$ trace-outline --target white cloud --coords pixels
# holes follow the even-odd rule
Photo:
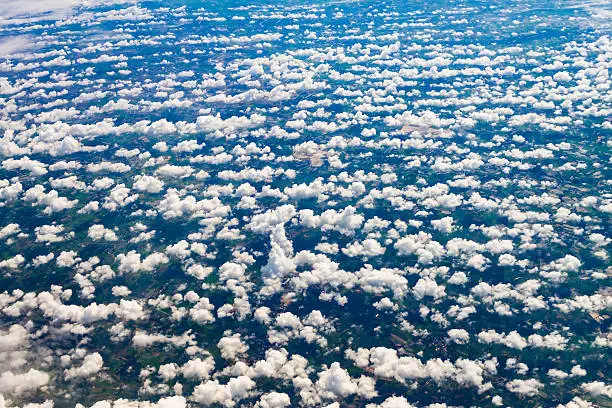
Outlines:
[[[98,372],[102,369],[104,361],[99,353],[93,353],[85,356],[81,365],[77,367],[75,367],[65,370],[65,379],[71,379],[77,377],[90,377]]]
[[[46,373],[35,369],[31,369],[25,373],[15,374],[11,371],[6,371],[0,375],[0,393],[18,396],[27,392],[35,391],[48,384],[51,377]]]

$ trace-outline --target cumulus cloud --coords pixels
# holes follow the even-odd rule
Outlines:
[[[29,371],[22,373],[18,373],[16,374],[11,371],[7,371],[0,374],[0,390],[3,394],[14,395],[18,396],[27,392],[35,391],[45,386],[49,383],[50,377],[47,373],[34,369],[30,369]]]
[[[81,365],[77,367],[73,367],[69,369],[65,370],[65,379],[71,379],[77,377],[83,377],[88,378],[97,373],[102,369],[104,363],[102,358],[99,353],[93,353],[86,356],[83,360]]]

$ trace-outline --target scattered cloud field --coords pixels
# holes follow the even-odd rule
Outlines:
[[[610,249],[612,120],[610,10],[604,2],[536,1],[360,1],[288,2],[44,0],[0,3],[0,399],[0,406],[125,408],[246,407],[365,407],[370,408],[535,406],[565,408],[603,407],[612,404],[610,311],[612,306]]]

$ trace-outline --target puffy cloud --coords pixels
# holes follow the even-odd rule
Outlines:
[[[200,358],[196,358],[186,362],[180,369],[183,376],[188,379],[196,379],[201,380],[209,378],[209,377],[215,366],[214,360],[211,358],[202,359]]]
[[[16,269],[20,267],[25,261],[25,259],[22,255],[18,254],[10,258],[0,261],[0,269]]]
[[[187,345],[194,345],[193,335],[187,332],[182,335],[166,336],[159,334],[150,334],[140,330],[136,330],[132,338],[132,342],[134,346],[139,347],[149,347],[154,344],[159,343],[165,343],[172,344],[178,347],[183,347],[183,348]]]
[[[112,293],[114,296],[123,297],[128,296],[132,293],[131,292],[128,287],[124,286],[114,286],[112,289]]]
[[[364,220],[363,215],[357,213],[355,208],[351,206],[348,206],[341,211],[337,211],[332,209],[324,211],[321,215],[315,215],[312,210],[303,210],[299,211],[300,224],[310,228],[320,228],[324,231],[330,230],[334,230],[346,235],[353,235],[356,229],[360,227]]]
[[[109,194],[105,199],[103,206],[104,209],[111,211],[115,211],[122,207],[124,207],[135,202],[138,199],[139,195],[137,194],[130,195],[130,189],[123,184],[118,184],[111,190]]]
[[[506,384],[506,388],[511,392],[526,396],[534,396],[538,394],[544,385],[540,382],[535,379],[529,379],[525,380],[519,379],[514,379]]]
[[[284,393],[273,392],[262,395],[260,399],[255,406],[257,408],[283,408],[287,407],[291,405],[291,401],[288,395]]]
[[[238,132],[242,130],[259,127],[265,123],[267,117],[257,114],[253,114],[248,117],[239,117],[233,116],[227,119],[222,119],[218,113],[216,116],[210,115],[199,116],[196,121],[196,129],[210,134],[215,137],[219,137],[228,135],[234,132]]]
[[[6,371],[0,375],[0,393],[19,396],[27,392],[35,391],[45,386],[49,383],[50,377],[47,373],[34,369],[30,369],[29,371],[19,374],[15,374],[11,371]]]
[[[268,210],[264,213],[253,216],[248,226],[252,230],[257,233],[263,233],[268,232],[277,225],[286,223],[297,214],[294,205],[284,205],[273,209]]]
[[[512,331],[507,334],[502,333],[498,333],[494,330],[489,330],[487,331],[483,331],[478,334],[478,338],[479,342],[487,344],[491,343],[495,343],[502,344],[508,347],[517,349],[521,350],[526,347],[527,347],[528,343],[526,339],[521,336],[517,331]]]
[[[38,242],[60,242],[65,240],[67,236],[58,236],[64,231],[64,227],[61,225],[43,225],[35,228],[36,240]]]
[[[116,308],[115,313],[118,318],[125,320],[136,320],[145,318],[147,315],[139,301],[135,300],[129,300],[121,299],[118,308]]]
[[[36,206],[45,206],[43,213],[49,215],[58,212],[73,208],[78,202],[78,200],[70,200],[65,197],[60,197],[58,192],[54,189],[47,193],[42,185],[36,185],[25,192],[23,199],[27,202],[32,202]]]
[[[131,167],[123,163],[116,163],[105,161],[97,163],[91,163],[86,166],[86,170],[89,172],[94,173],[106,172],[113,173],[125,173],[130,171]]]
[[[185,178],[191,176],[195,170],[190,166],[183,166],[166,164],[161,166],[156,170],[156,174],[164,177],[175,178]],[[152,181],[149,179],[145,179],[143,183],[149,183]],[[142,182],[140,185],[142,186]]]
[[[98,372],[102,369],[103,365],[103,359],[99,353],[93,353],[86,356],[83,361],[81,366],[72,368],[65,370],[65,379],[71,379],[77,377],[90,377]]]
[[[386,249],[385,247],[381,246],[379,242],[373,239],[366,239],[362,242],[354,242],[341,250],[346,255],[350,257],[355,257],[359,256],[368,257],[372,257],[381,255],[385,253]]]
[[[293,254],[293,247],[290,241],[286,238],[284,229],[282,224],[278,224],[272,231],[270,235],[270,251],[268,255],[268,263],[262,267],[261,271],[264,278],[281,278],[296,271],[296,264],[292,258]]]
[[[359,389],[359,385],[358,382],[351,378],[346,370],[342,368],[338,362],[334,362],[328,369],[323,371],[318,374],[318,379],[316,383],[316,387],[318,391],[324,399],[343,399],[350,395],[358,393]]]
[[[23,187],[21,183],[17,181],[12,183],[12,182],[8,180],[0,179],[0,200],[8,201],[11,200],[15,200],[23,190]]]
[[[444,233],[448,234],[454,231],[455,229],[454,223],[454,219],[451,217],[444,217],[444,218],[437,220],[432,220],[431,223],[434,229]]]
[[[165,397],[161,398],[155,403],[148,401],[130,401],[126,399],[120,399],[113,401],[101,400],[90,407],[92,408],[126,408],[130,407],[143,408],[187,408],[187,401],[185,397],[181,396],[173,396],[171,397]]]
[[[2,162],[2,167],[6,170],[16,170],[29,171],[32,176],[41,176],[47,174],[47,165],[39,161],[30,159],[27,155],[19,159],[7,159]]]
[[[452,329],[448,330],[448,335],[451,340],[452,341],[458,344],[465,344],[469,343],[470,337],[469,333],[466,330],[462,329]]]
[[[28,331],[23,327],[19,325],[15,324],[10,326],[8,330],[4,331],[0,331],[0,352],[12,351],[18,349],[23,348],[27,345],[29,337]]]
[[[528,337],[528,341],[530,346],[534,347],[543,348],[547,348],[559,351],[565,349],[568,342],[568,339],[567,339],[558,333],[552,333],[542,336],[537,334],[533,334]]]
[[[180,142],[170,150],[175,153],[188,153],[201,149],[205,146],[205,144],[201,144],[196,141],[198,140],[185,140]]]
[[[151,193],[158,193],[163,190],[164,183],[163,181],[156,178],[156,177],[144,175],[137,175],[134,179],[133,189],[140,191]]]
[[[417,255],[419,263],[428,264],[432,263],[434,259],[442,257],[446,252],[443,246],[438,242],[433,240],[431,235],[420,231],[417,235],[411,235],[400,239],[394,244],[394,248],[398,251],[398,255],[402,256],[411,255]]]
[[[162,380],[163,382],[167,382],[175,378],[178,372],[178,366],[174,363],[168,363],[170,364],[166,364],[160,365],[160,366],[158,370],[158,375]]]
[[[419,300],[423,299],[426,296],[430,296],[436,299],[446,296],[445,287],[438,285],[433,279],[426,277],[418,280],[412,290],[414,297]]]
[[[215,404],[220,404],[226,407],[233,407],[238,402],[248,396],[250,391],[255,387],[255,382],[246,376],[239,376],[230,379],[227,384],[220,384],[217,380],[207,381],[195,387],[192,397],[193,400],[203,405],[208,406]]]
[[[396,350],[383,347],[375,347],[370,349],[360,349],[357,354],[348,354],[349,359],[357,357],[361,365],[367,364],[367,358],[369,354],[369,365],[373,370],[374,374],[386,378],[394,378],[401,382],[412,379],[430,378],[440,385],[451,380],[464,387],[480,387],[483,383],[483,375],[484,371],[482,363],[460,358],[454,363],[446,360],[436,359],[429,360],[425,363],[414,357],[398,357]]]
[[[182,198],[175,189],[169,189],[166,193],[164,199],[159,202],[158,209],[162,214],[164,218],[169,219],[186,216],[193,216],[209,218],[220,217],[224,217],[229,214],[230,210],[229,206],[223,204],[217,196],[210,199],[197,200],[194,196],[190,195]]]
[[[608,385],[601,381],[595,381],[582,384],[581,387],[583,390],[594,396],[598,396],[602,395],[609,398],[612,397],[612,386]]]
[[[96,241],[100,240],[111,241],[117,241],[118,239],[114,231],[105,228],[103,225],[97,224],[98,225],[93,225],[89,227],[88,232],[88,237]]]
[[[406,398],[401,396],[394,396],[386,399],[380,404],[367,404],[365,408],[415,408],[415,405],[410,404]]]
[[[236,334],[231,336],[222,337],[217,344],[223,358],[231,360],[236,359],[238,356],[247,352],[249,348],[244,342],[242,342],[240,334]]]
[[[403,272],[399,270],[387,268],[382,268],[379,270],[373,269],[371,266],[367,265],[356,273],[358,280],[358,284],[367,292],[377,294],[382,294],[388,291],[392,291],[396,299],[402,297],[408,292],[408,280],[403,276]]]
[[[136,273],[142,271],[152,271],[161,265],[169,262],[169,258],[165,255],[159,252],[155,252],[149,255],[141,261],[141,254],[135,251],[131,251],[126,254],[121,254],[117,255],[116,260],[120,263],[118,268],[120,272],[127,272]]]

